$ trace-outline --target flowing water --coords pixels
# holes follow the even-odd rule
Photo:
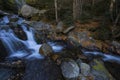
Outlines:
[[[9,61],[12,58],[18,58],[23,59],[29,62],[26,63],[27,66],[26,67],[25,75],[23,79],[24,80],[49,80],[51,77],[52,75],[55,79],[55,76],[57,76],[56,72],[58,72],[59,69],[55,70],[53,66],[54,65],[51,61],[51,64],[48,60],[48,62],[43,60],[44,56],[40,55],[39,50],[42,44],[38,44],[35,40],[34,36],[34,32],[35,30],[29,26],[23,23],[25,20],[22,18],[15,15],[11,16],[6,16],[1,19],[0,20],[0,42],[1,40],[8,53],[7,60],[9,57]],[[80,48],[84,55],[88,56],[97,57],[99,56],[102,60],[109,62],[114,62],[120,64],[120,56],[118,56],[107,54],[97,51],[91,51],[84,48]],[[10,27],[9,23],[11,22],[10,19],[11,18],[16,18],[17,16],[18,20],[15,22],[13,23],[16,23],[21,26],[20,27],[25,33],[27,37],[27,40],[23,40],[17,37],[19,36],[15,34],[14,30]],[[61,45],[55,42],[48,42],[46,43],[50,44],[54,51],[55,52],[61,52],[66,47],[63,45]],[[53,76],[51,73],[51,72],[55,73]],[[49,62],[50,66],[47,64]],[[54,69],[55,71],[53,71]],[[47,69],[48,68],[50,69]],[[49,71],[46,71],[47,70]],[[41,72],[38,72],[39,71]]]
[[[22,23],[24,20],[21,18],[19,18],[18,22],[17,20],[17,25],[18,23],[26,34],[27,36],[27,40],[22,40],[17,37],[17,34],[16,36],[13,30],[9,28],[9,25],[7,28],[9,29],[5,30],[6,29],[5,26],[2,25],[6,25],[10,22],[8,17],[6,16],[5,16],[0,23],[1,23],[0,32],[0,39],[9,53],[9,57],[14,57],[23,58],[23,57],[27,59],[30,59],[31,57],[34,58],[40,58],[40,59],[44,57],[39,54],[39,49],[41,46],[41,44],[37,44],[34,38],[33,29],[33,28],[26,29],[28,28],[23,24]],[[54,51],[54,52],[58,52],[62,50],[63,47],[59,45],[54,44],[56,43],[48,42],[48,45],[49,43],[52,47]],[[3,29],[4,27],[5,29]]]

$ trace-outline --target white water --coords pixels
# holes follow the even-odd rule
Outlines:
[[[39,48],[40,48],[42,44],[37,44],[34,38],[33,30],[34,29],[30,28],[28,30],[26,26],[21,23],[25,21],[21,18],[18,18],[20,19],[16,22],[20,25],[21,25],[21,27],[26,34],[27,35],[27,39],[28,40],[24,41],[18,38],[17,37],[14,33],[12,29],[8,29],[8,31],[3,29],[3,31],[0,27],[0,38],[3,43],[5,47],[8,51],[10,56],[8,57],[14,57],[23,58],[23,57],[27,59],[36,58],[40,58],[38,59],[45,58],[39,54]],[[49,43],[52,47],[54,51],[54,52],[58,52],[62,50],[63,48],[62,46],[54,44],[54,43],[49,42],[48,45]],[[9,23],[9,19],[6,15],[3,19],[3,22],[1,22],[5,24],[4,25]]]
[[[40,48],[42,44],[37,44],[34,38],[33,29],[28,26],[29,28],[28,30],[27,27],[23,24],[22,24],[24,21],[24,19],[20,18],[19,19],[17,22],[20,26],[21,24],[21,27],[26,34],[27,36],[27,40],[25,41],[22,40],[17,37],[14,33],[12,29],[9,29],[9,27],[3,26],[2,25],[5,25],[9,23],[10,22],[8,17],[6,15],[5,18],[4,16],[0,22],[1,25],[0,25],[0,39],[3,43],[5,47],[9,53],[9,57],[14,57],[23,58],[23,57],[27,59],[38,58],[40,58],[38,59],[45,58],[39,54],[39,48]],[[118,56],[111,55],[105,54],[101,52],[91,51],[86,50],[82,50],[85,55],[99,56],[105,61],[110,61],[120,63],[120,57]],[[54,44],[56,43],[48,42],[48,45],[49,43],[52,47],[54,51],[54,52],[58,52],[62,50],[63,48],[63,46],[59,45]],[[15,17],[14,15],[13,17]],[[7,28],[4,28],[5,27]]]
[[[102,58],[102,60],[106,61],[115,62],[120,64],[120,56],[111,55],[109,54],[110,55],[100,52],[98,52],[94,51],[96,52],[92,51],[87,51],[83,50],[83,52],[85,55],[89,55],[98,56]]]

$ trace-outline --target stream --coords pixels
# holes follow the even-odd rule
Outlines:
[[[2,43],[7,51],[8,55],[6,57],[6,61],[7,59],[9,60],[15,58],[21,59],[25,61],[26,65],[29,68],[25,70],[25,78],[24,76],[23,80],[56,80],[55,76],[58,76],[60,74],[58,73],[54,74],[53,72],[61,72],[56,70],[59,70],[57,66],[54,65],[54,63],[50,62],[49,61],[50,65],[48,65],[46,61],[44,61],[44,56],[39,53],[39,50],[42,44],[38,44],[35,39],[34,30],[32,27],[26,26],[26,24],[22,23],[26,20],[16,15],[12,15],[14,16],[4,16],[4,17],[0,19],[0,41],[2,41]],[[84,48],[81,48],[81,50],[83,53],[85,55],[89,57],[89,56],[98,57],[98,56],[101,57],[102,60],[106,62],[114,62],[118,64],[120,64],[120,56],[113,55],[107,54],[97,51],[91,51]],[[13,29],[11,27],[10,29],[9,23],[11,23],[10,19],[14,17],[19,19],[15,22],[15,23],[19,25],[22,30],[24,31],[26,36],[27,36],[27,40],[23,40],[19,38],[18,37],[15,33]],[[57,44],[57,42],[52,42],[48,41],[47,43],[51,46],[52,46],[53,50],[55,53],[60,52],[67,47],[64,45]],[[53,74],[54,76],[51,76],[50,74]],[[56,69],[52,69],[55,67],[56,67]],[[40,65],[44,65],[45,66],[40,66]],[[48,66],[50,67],[47,69],[47,67]],[[37,71],[41,71],[40,73]],[[50,77],[54,77],[54,79],[52,78]],[[46,70],[44,70],[45,68],[46,68]],[[46,71],[47,70],[48,70],[48,72]],[[38,78],[39,76],[39,79]]]

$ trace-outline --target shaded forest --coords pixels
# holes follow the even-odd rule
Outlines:
[[[0,80],[120,80],[120,69],[119,71],[120,63],[120,0],[0,0]]]

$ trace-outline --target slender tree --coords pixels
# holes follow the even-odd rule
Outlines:
[[[54,0],[55,8],[55,14],[56,22],[58,22],[58,9],[57,0]]]
[[[83,11],[82,8],[83,10],[83,0],[73,0],[73,19],[76,20],[80,18]]]

